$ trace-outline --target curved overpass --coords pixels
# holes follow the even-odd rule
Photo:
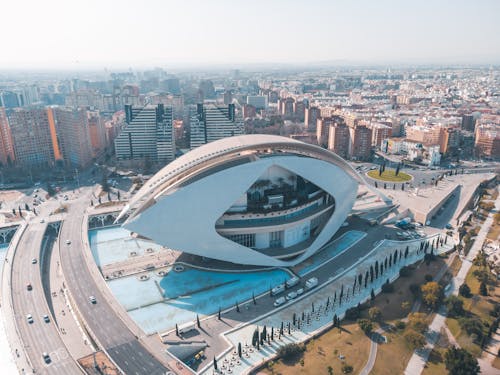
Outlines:
[[[83,252],[91,250],[85,247],[82,235],[88,235],[82,232],[82,227],[86,205],[83,201],[78,201],[69,208],[69,213],[61,227],[59,237],[61,263],[68,288],[75,306],[79,312],[92,336],[117,366],[121,370],[127,374],[147,374],[156,375],[165,374],[169,368],[152,355],[125,323],[116,313],[110,303],[100,289],[92,275]],[[89,300],[89,296],[95,296],[97,303],[92,305]],[[71,241],[70,245],[66,244],[67,240]]]

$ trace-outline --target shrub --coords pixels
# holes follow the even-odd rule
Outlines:
[[[425,304],[432,308],[436,308],[442,300],[443,296],[442,288],[437,282],[431,281],[421,286],[422,298]]]
[[[382,314],[380,309],[376,307],[373,307],[368,310],[368,315],[371,321],[378,321],[381,319],[382,315]]]
[[[464,282],[459,288],[459,294],[464,297],[466,298],[470,298],[472,296],[471,291],[469,286]]]
[[[409,346],[412,350],[419,349],[425,346],[426,342],[425,338],[422,334],[411,329],[410,329],[406,332],[405,332],[403,336],[405,340]]]
[[[358,322],[359,327],[363,330],[364,333],[368,335],[372,332],[373,328],[373,324],[370,320],[366,319],[359,319]]]
[[[285,360],[293,358],[301,354],[304,350],[303,346],[296,343],[291,343],[280,347],[277,350],[277,355]]]
[[[351,365],[345,364],[342,367],[342,372],[345,374],[349,374],[353,372],[353,367]]]
[[[399,320],[397,322],[396,320],[395,327],[400,330],[401,330],[405,329],[406,325],[407,324],[403,321]]]
[[[475,318],[471,318],[463,317],[458,320],[458,321],[461,328],[466,331],[469,336],[475,335],[477,339],[477,340],[481,340],[483,336],[484,325],[481,321]]]
[[[475,375],[479,373],[480,369],[477,359],[472,356],[469,352],[464,349],[453,347],[449,348],[445,354],[445,362],[446,368],[450,374],[465,375]]]
[[[483,280],[480,284],[479,291],[479,293],[483,296],[487,296],[488,294],[488,292],[486,284]]]
[[[408,316],[408,324],[411,328],[420,333],[424,333],[427,329],[427,319],[425,314],[421,313],[410,313]]]
[[[449,315],[453,317],[462,316],[465,312],[463,308],[463,301],[459,297],[455,296],[452,295],[445,300],[445,302],[448,312]]]

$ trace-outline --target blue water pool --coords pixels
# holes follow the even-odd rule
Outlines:
[[[131,252],[135,252],[138,256],[144,254],[145,250],[149,248],[156,250],[160,249],[162,247],[152,242],[134,238],[130,236],[130,232],[118,226],[113,227],[102,228],[91,230],[89,232],[89,241],[92,253],[97,265],[99,266],[103,266],[128,259]]]
[[[146,281],[140,281],[134,276],[127,277],[109,281],[108,284],[115,296],[126,309],[139,326],[148,334],[165,331],[190,320],[194,320],[197,314],[201,317],[216,313],[219,308],[224,309],[252,298],[252,294],[258,295],[269,290],[269,287],[276,285],[291,277],[288,273],[282,270],[276,270],[246,273],[235,273],[219,272],[191,269],[180,272],[170,271],[165,277],[159,277],[154,272],[149,273],[150,278]]]

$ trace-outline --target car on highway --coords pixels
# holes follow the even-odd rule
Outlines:
[[[49,323],[50,321],[50,319],[48,315],[46,314],[42,316],[42,317],[44,321],[44,322]]]
[[[288,293],[286,297],[286,300],[291,300],[296,298],[297,297],[297,293],[295,291],[291,291],[293,292]]]
[[[96,300],[95,296],[89,296],[89,299],[90,303],[95,304],[96,304],[97,301]]]
[[[37,263],[37,259],[36,258],[32,258],[31,262],[32,264],[36,264]]]
[[[51,359],[48,353],[44,352],[42,354],[42,359],[43,359],[46,364],[47,362],[47,364],[51,362]]]
[[[71,241],[70,240],[66,240],[66,244],[69,245],[71,244]]]
[[[31,291],[33,288],[31,283],[27,283],[26,287],[28,291]]]
[[[34,322],[33,318],[31,314],[27,314],[26,317],[28,323],[31,324]]]
[[[274,302],[274,306],[277,307],[285,303],[286,301],[285,297],[281,297],[279,298]]]

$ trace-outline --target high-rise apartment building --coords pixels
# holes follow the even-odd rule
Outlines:
[[[266,109],[267,107],[267,97],[262,95],[248,95],[247,98],[247,104],[254,106],[257,109]]]
[[[477,157],[482,157],[493,158],[495,159],[500,158],[500,126],[493,124],[486,125],[482,125],[476,126],[475,137],[475,152]]]
[[[13,142],[9,124],[4,107],[0,107],[0,165],[5,166],[13,163],[15,159]]]
[[[475,119],[473,115],[471,114],[465,114],[462,116],[461,127],[464,130],[470,131],[474,131],[475,129]]]
[[[66,165],[72,167],[85,167],[90,164],[94,155],[93,154],[87,111],[82,108],[77,108],[59,107],[52,109],[56,120],[56,127],[63,159]]]
[[[172,121],[172,108],[166,108],[161,103],[156,106],[150,105],[142,107],[125,106],[125,125],[120,133],[115,139],[115,149],[117,158],[124,160],[141,160],[147,158],[153,161],[164,163],[171,161],[175,158],[175,140]]]
[[[106,133],[105,124],[98,111],[92,111],[88,110],[87,113],[88,127],[89,131],[91,148],[93,157],[96,157],[105,151],[107,145],[106,138]]]
[[[320,116],[320,109],[317,107],[308,107],[310,108],[305,108],[305,118],[304,122],[305,124],[305,128],[310,132],[316,132],[317,120]]]
[[[303,100],[299,101],[294,102],[294,106],[293,111],[294,109],[294,114],[299,121],[304,121],[305,117],[305,113],[306,105]]]
[[[334,123],[336,124],[330,125],[328,137],[328,149],[334,152],[343,158],[347,158],[349,149],[349,128],[343,123]]]
[[[383,140],[391,137],[392,133],[392,127],[379,123],[371,123],[370,127],[372,131],[372,145],[378,147],[382,146],[381,145]]]
[[[372,130],[367,127],[363,125],[357,125],[353,127],[349,127],[349,133],[350,138],[349,147],[349,157],[354,160],[365,160],[369,159],[371,155],[372,139]]]
[[[9,114],[9,121],[14,147],[16,162],[19,166],[30,168],[43,168],[53,166],[56,160],[60,158],[60,155],[55,126],[54,117],[51,109],[41,108],[16,108]]]
[[[244,132],[243,122],[240,116],[236,114],[235,104],[230,104],[226,107],[210,104],[205,105],[198,104],[191,114],[190,125],[190,147],[194,148],[213,141],[220,139],[237,135],[242,135]]]

